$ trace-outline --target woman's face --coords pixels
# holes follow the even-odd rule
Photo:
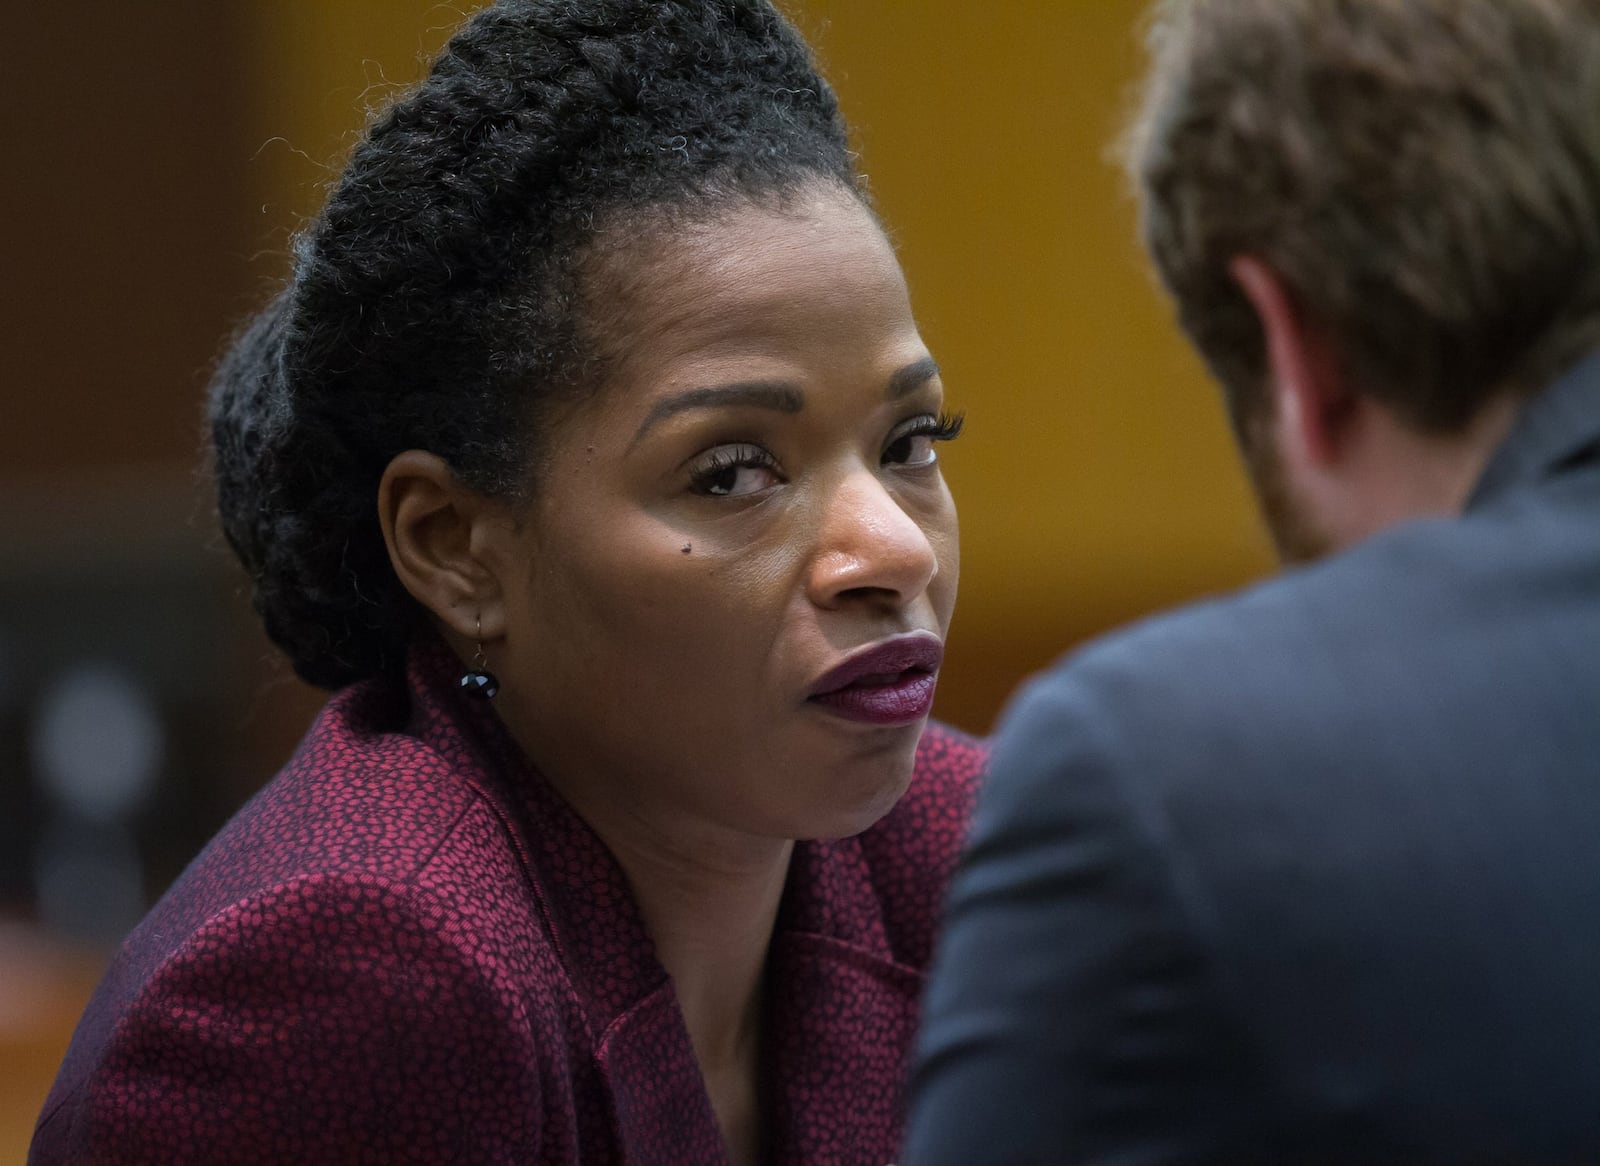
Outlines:
[[[600,393],[557,423],[535,493],[513,536],[504,640],[491,653],[502,684],[497,707],[532,760],[590,820],[608,817],[681,839],[698,830],[768,838],[844,836],[864,829],[890,808],[908,784],[915,745],[926,719],[958,582],[957,517],[936,457],[943,424],[941,380],[914,323],[899,263],[878,226],[849,193],[823,189],[781,211],[747,206],[710,221],[653,232],[611,250],[586,281],[585,294],[618,353]]]

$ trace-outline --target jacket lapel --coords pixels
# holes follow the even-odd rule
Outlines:
[[[772,992],[767,1041],[769,1112],[775,1165],[823,1162],[883,1166],[893,1158],[902,1126],[903,1075],[916,1025],[923,973],[894,961],[868,866],[856,839],[798,844],[770,960]]]
[[[727,1161],[718,1126],[669,977],[661,965],[622,870],[593,831],[527,763],[491,709],[454,691],[459,662],[442,642],[430,641],[413,649],[411,727],[494,805],[521,855],[533,894],[579,1007],[596,1062],[611,1091],[616,1129],[630,1131],[621,1153],[630,1166],[672,1166],[688,1162],[717,1166]],[[769,959],[765,1089],[772,1162],[882,1166],[892,1160],[901,1130],[903,1082],[924,975],[894,959],[869,866],[856,839],[797,844]]]
[[[725,1160],[721,1137],[672,986],[658,958],[623,872],[595,833],[524,758],[490,707],[452,690],[459,664],[443,643],[432,642],[413,651],[413,692],[424,723],[413,713],[413,729],[452,762],[463,779],[475,784],[499,813],[520,854],[534,898],[578,1006],[592,1057],[611,1092],[614,1130],[622,1137],[621,1157],[632,1166],[673,1166],[687,1162],[717,1166]]]
[[[722,1166],[726,1161],[724,1143],[670,982],[622,1014],[602,1036],[598,1051],[599,1062],[612,1090],[618,1129],[635,1134],[624,1141],[624,1157],[630,1166],[679,1166],[688,1162]]]

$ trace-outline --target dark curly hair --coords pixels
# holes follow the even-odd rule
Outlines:
[[[222,528],[253,582],[255,609],[302,679],[328,689],[398,668],[422,613],[390,567],[376,512],[377,487],[388,461],[406,448],[430,449],[471,489],[508,498],[531,488],[550,404],[593,387],[601,354],[585,328],[577,272],[584,255],[605,230],[789,195],[821,180],[860,193],[838,104],[800,36],[766,0],[501,0],[469,19],[435,62],[426,81],[372,121],[322,211],[297,239],[290,282],[236,340],[212,380],[208,410]]]

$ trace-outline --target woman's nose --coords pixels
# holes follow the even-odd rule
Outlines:
[[[822,515],[808,583],[811,601],[821,607],[833,607],[859,600],[880,600],[899,607],[922,595],[938,571],[937,551],[922,526],[912,517],[876,475],[866,469],[850,474],[828,498]]]

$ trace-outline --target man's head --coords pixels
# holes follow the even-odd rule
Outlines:
[[[1127,160],[1142,202],[1142,233],[1185,329],[1223,386],[1232,420],[1286,557],[1303,558],[1334,549],[1399,518],[1459,504],[1465,465],[1477,468],[1517,402],[1600,340],[1600,0],[1168,0],[1157,9],[1151,31],[1153,66],[1142,108],[1128,140]],[[1368,475],[1360,500],[1341,499],[1348,482],[1305,477],[1351,456]],[[1385,463],[1459,454],[1473,452],[1452,471]],[[1374,445],[1374,418],[1397,431]]]

